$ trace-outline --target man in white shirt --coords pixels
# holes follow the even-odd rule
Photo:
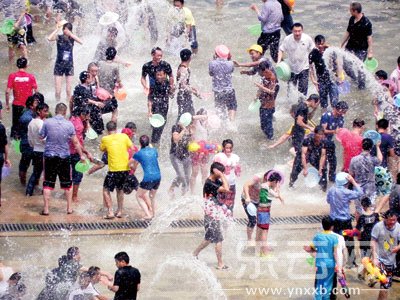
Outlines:
[[[400,55],[397,60],[397,68],[392,72],[390,76],[390,80],[392,80],[394,82],[395,86],[395,93],[400,93]]]
[[[288,35],[283,41],[280,47],[278,57],[278,63],[282,61],[284,53],[288,56],[286,61],[289,65],[291,69],[291,77],[288,83],[290,88],[290,83],[297,87],[298,91],[303,94],[307,95],[308,88],[309,66],[309,62],[308,58],[309,54],[315,46],[314,42],[311,37],[303,32],[303,25],[300,23],[295,23],[292,28],[292,34]]]

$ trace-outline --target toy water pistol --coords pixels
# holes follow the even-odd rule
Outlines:
[[[346,296],[344,297],[348,299],[350,298],[349,289],[347,285],[346,278],[344,274],[343,273],[343,277],[339,278],[338,280],[342,288],[344,296]]]
[[[360,235],[360,231],[356,229],[346,229],[342,231],[342,236],[355,237],[359,237]]]
[[[369,257],[365,257],[362,259],[362,263],[369,274],[373,276],[383,284],[389,283],[388,282],[388,280],[385,274],[383,274],[377,266],[374,266],[370,258]]]

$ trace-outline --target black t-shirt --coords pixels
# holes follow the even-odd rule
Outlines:
[[[400,215],[400,185],[398,185],[396,184],[392,190],[390,195],[389,202],[389,208],[394,211],[399,215]]]
[[[351,50],[368,50],[368,36],[372,36],[372,24],[367,17],[363,16],[359,21],[355,23],[355,17],[351,17],[348,24],[347,31],[349,34],[349,39],[346,46],[346,49]]]
[[[69,65],[67,66],[73,65],[73,53],[74,39],[70,37],[68,37],[64,35],[58,35],[57,40],[57,55],[56,64]]]
[[[307,147],[307,151],[306,158],[307,162],[317,162],[319,161],[321,157],[322,149],[326,149],[326,142],[325,140],[321,140],[319,144],[316,144],[314,138],[314,134],[312,133],[307,136],[304,140],[302,145],[303,147]]]
[[[360,240],[363,241],[369,241],[371,240],[371,236],[372,230],[375,224],[379,222],[379,215],[378,213],[374,213],[370,215],[361,215],[357,223],[356,228],[358,231],[362,230]]]
[[[281,4],[282,8],[282,12],[284,16],[289,15],[291,10],[290,9],[285,3],[283,0],[279,0],[277,1]]]
[[[153,110],[155,107],[168,109],[169,100],[169,96],[170,86],[168,80],[167,80],[163,82],[161,82],[155,81],[153,86],[150,87],[149,98],[153,103]]]
[[[158,65],[153,65],[153,62],[151,61],[143,65],[142,70],[142,77],[146,77],[147,75],[149,76],[149,80],[150,86],[151,87],[154,85],[155,81],[156,68],[161,67],[170,78],[172,75],[172,69],[170,65],[170,64],[165,61],[162,60]]]
[[[6,130],[3,124],[0,121],[0,153],[5,153],[5,147],[8,143],[7,139]]]
[[[188,157],[189,157],[190,154],[188,150],[188,145],[190,141],[190,135],[188,134],[184,134],[181,139],[178,143],[173,142],[173,137],[171,137],[171,145],[170,154],[171,154],[175,155],[178,159],[182,160]],[[180,134],[183,129],[180,125],[175,125],[173,126],[172,127],[172,135],[176,132]]]
[[[293,135],[298,135],[296,134],[300,133],[304,134],[305,130],[305,129],[298,125],[297,124],[297,118],[300,116],[304,117],[303,118],[303,122],[306,123],[308,122],[308,108],[305,102],[300,102],[297,107],[295,114],[295,121],[293,131]]]
[[[137,286],[141,281],[141,275],[138,269],[131,266],[124,266],[126,267],[119,268],[116,272],[114,278],[114,286],[118,286],[119,288],[115,295],[114,300],[135,300],[137,297]]]
[[[210,180],[212,179],[207,178],[203,188],[203,194],[204,198],[212,198],[217,199],[218,194],[218,190],[222,185],[223,184],[220,180],[214,181]]]
[[[329,80],[329,73],[326,67],[325,63],[323,59],[323,54],[317,49],[315,48],[310,52],[309,57],[309,62],[310,64],[314,63],[314,64],[316,71],[317,76],[319,80]]]
[[[93,97],[92,90],[88,87],[85,86],[81,84],[80,84],[75,87],[73,94],[73,112],[78,108],[88,105],[88,103],[89,99],[93,99]]]

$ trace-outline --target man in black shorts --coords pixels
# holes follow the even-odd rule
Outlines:
[[[140,271],[136,268],[129,265],[130,258],[126,252],[119,252],[114,257],[116,265],[118,269],[115,273],[113,285],[108,286],[108,290],[115,292],[114,300],[137,300],[137,293],[140,289],[141,277]]]
[[[168,78],[170,86],[171,94],[174,90],[174,79],[171,66],[167,62],[162,60],[163,53],[162,48],[156,47],[151,50],[152,61],[145,63],[142,68],[142,72],[141,83],[144,89],[145,94],[148,96],[150,88],[154,86],[156,78],[156,70],[158,67],[163,68]],[[147,85],[146,78],[149,75],[149,86]]]
[[[56,104],[55,116],[44,121],[43,126],[39,134],[42,139],[46,139],[44,154],[44,173],[43,192],[44,206],[43,210],[40,214],[45,216],[49,215],[49,202],[52,190],[54,189],[57,176],[59,177],[61,189],[65,190],[67,201],[67,214],[72,214],[72,210],[71,206],[72,200],[72,192],[71,188],[72,184],[70,165],[70,149],[69,142],[72,141],[76,150],[80,157],[82,162],[86,160],[83,155],[81,146],[75,134],[75,130],[73,124],[69,121],[65,119],[67,112],[67,106],[63,103]]]
[[[215,243],[215,250],[218,262],[216,269],[223,270],[230,268],[224,264],[222,258],[222,244],[223,238],[220,220],[224,218],[224,213],[218,199],[218,194],[229,192],[229,184],[224,174],[225,168],[221,163],[215,162],[211,165],[210,174],[205,183],[203,189],[203,197],[206,202],[204,210],[205,216],[204,215],[205,236],[204,241],[197,247],[193,253],[193,256],[198,257],[199,253],[211,243]]]

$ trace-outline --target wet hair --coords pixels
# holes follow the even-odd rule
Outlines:
[[[314,41],[315,39],[315,44],[321,44],[325,42],[325,37],[322,35],[316,35]]]
[[[89,70],[93,67],[98,67],[98,64],[95,62],[91,62],[90,64],[89,62],[87,69]]]
[[[396,180],[396,184],[400,184],[400,171],[398,174],[397,172]]]
[[[227,144],[231,144],[233,148],[233,144],[234,145],[232,140],[230,139],[225,139],[224,141],[223,139],[222,145],[223,149]]]
[[[361,3],[357,2],[352,2],[350,5],[352,11],[357,11],[355,12],[361,13],[362,11],[362,7]]]
[[[380,129],[384,129],[386,130],[389,126],[389,121],[386,119],[381,119],[377,121],[377,127]]]
[[[74,109],[72,114],[75,116],[85,115],[89,115],[90,111],[88,107],[89,106],[83,105],[85,106],[81,106],[77,107]]]
[[[66,104],[62,103],[58,103],[55,108],[55,112],[56,116],[58,114],[66,114],[67,110],[67,108]]]
[[[153,49],[152,47],[151,54],[152,55],[153,55],[157,52],[155,51],[161,51],[162,53],[162,49],[159,47],[154,47]]]
[[[43,94],[39,93],[40,92],[36,92],[31,96],[35,98],[39,103],[43,103],[45,102],[45,98],[44,98]]]
[[[125,252],[121,252],[117,253],[114,257],[115,260],[119,262],[125,261],[124,262],[128,264],[129,264],[130,259],[127,253]]]
[[[190,59],[192,55],[192,51],[188,49],[184,49],[180,51],[180,57],[183,63],[184,62],[189,61],[189,59]]]
[[[268,60],[266,60],[261,62],[260,61],[259,68],[262,71],[268,70],[266,69],[271,69],[272,65],[270,61]]]
[[[118,35],[118,29],[115,27],[109,27],[107,31],[109,34],[114,36],[115,37],[119,36]]]
[[[325,130],[324,130],[323,126],[319,125],[315,127],[314,130],[314,134],[324,134]]]
[[[136,124],[133,122],[127,122],[124,128],[128,128],[132,130],[133,131],[135,131],[137,128]]]
[[[213,169],[216,169],[222,172],[225,172],[225,166],[221,163],[217,162],[213,162],[210,167],[210,173],[213,174],[214,174]]]
[[[366,151],[370,151],[373,147],[374,143],[373,142],[370,138],[364,138],[362,141],[362,149]]]
[[[72,260],[79,252],[79,248],[75,246],[68,248],[67,253],[67,258],[68,260]]]
[[[106,60],[114,60],[115,56],[116,58],[117,51],[114,47],[111,47],[107,48],[105,54],[106,56]]]
[[[106,124],[106,128],[108,132],[115,131],[117,129],[117,125],[116,122],[112,121],[110,121]]]
[[[62,28],[62,30],[65,30],[66,27],[69,31],[71,31],[73,30],[73,26],[72,23],[65,23]]]
[[[34,102],[38,100],[36,99],[32,96],[29,96],[26,101],[25,103],[25,107],[29,109],[34,103]]]
[[[392,209],[391,209],[387,210],[387,211],[383,213],[383,218],[386,219],[387,219],[394,216],[398,217],[398,214]]]
[[[207,110],[204,108],[200,108],[196,113],[196,115],[207,115]]]
[[[61,268],[62,267],[67,263],[68,259],[66,255],[61,256],[58,260],[58,266]]]
[[[348,104],[346,104],[348,103],[344,101],[340,101],[336,103],[335,108],[335,109],[340,110],[348,110],[349,108]]]
[[[308,101],[314,101],[316,103],[320,101],[320,98],[318,94],[312,94],[305,100]]]
[[[15,272],[17,273],[13,273],[9,278],[9,280],[15,281],[18,282],[20,281],[22,277],[20,272]]]
[[[333,225],[333,221],[331,217],[329,216],[325,216],[322,220],[322,226],[324,230],[329,230],[331,229]]]
[[[100,270],[100,268],[96,266],[92,266],[90,267],[89,267],[88,271],[87,271],[90,277],[92,278],[97,275],[99,274]]]
[[[382,70],[379,70],[375,72],[375,76],[379,78],[380,79],[386,80],[388,79],[388,75],[386,71]]]
[[[26,68],[28,64],[28,60],[24,57],[21,57],[17,59],[16,64],[17,68],[21,69],[25,69]]]
[[[360,202],[361,202],[361,206],[366,208],[371,206],[372,202],[371,204],[371,201],[369,197],[363,197]]]
[[[82,71],[79,76],[79,79],[82,84],[86,82],[89,77],[89,72],[87,71]]]
[[[166,73],[165,72],[165,68],[162,66],[160,65],[155,68],[155,73],[162,72]]]
[[[266,177],[264,174],[264,181],[268,176],[269,174],[269,179],[268,177],[267,181],[272,182],[281,182],[282,178],[280,174],[276,172],[272,172],[272,173],[270,176],[269,173]]]
[[[293,30],[294,27],[301,27],[301,29],[303,29],[303,25],[301,23],[297,22],[293,24],[291,28]]]
[[[146,135],[142,135],[141,137],[140,135],[139,142],[141,146],[141,148],[145,148],[145,147],[149,146],[150,142],[150,140],[148,136]]]
[[[294,105],[291,105],[289,112],[290,114],[294,113],[292,114],[296,113],[298,105],[296,104],[292,104]]]
[[[184,4],[184,0],[175,0],[172,2],[179,2],[183,5]]]
[[[48,104],[44,103],[39,103],[37,107],[36,108],[36,112],[43,111],[41,110],[47,109],[48,111],[49,107]]]
[[[364,126],[365,125],[365,121],[359,118],[356,118],[353,122],[352,126],[355,127],[360,128]]]

